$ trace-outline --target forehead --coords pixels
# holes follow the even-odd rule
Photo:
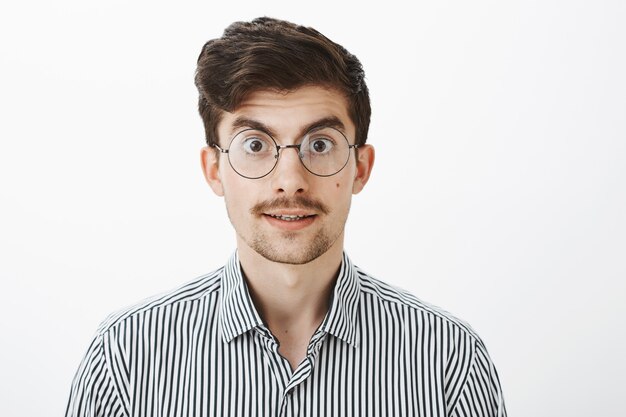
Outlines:
[[[343,132],[350,137],[354,135],[355,129],[348,112],[348,102],[344,95],[335,90],[317,86],[306,86],[287,92],[282,92],[262,90],[249,94],[239,107],[232,112],[225,112],[218,126],[218,133],[221,138],[231,137],[242,128],[241,120],[250,120],[268,127],[277,138],[298,135],[302,133],[302,129],[318,121],[335,119],[341,122]]]

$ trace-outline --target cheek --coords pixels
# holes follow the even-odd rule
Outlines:
[[[223,177],[223,185],[225,198],[230,211],[234,213],[248,210],[256,201],[256,189],[253,184],[249,183],[250,180],[243,179],[235,174],[235,175],[229,173]]]
[[[337,208],[347,206],[349,207],[352,196],[352,183],[349,181],[340,180],[336,180],[331,184],[335,185],[329,190],[329,195],[330,201],[333,201]]]
[[[345,169],[340,173],[341,175],[334,178],[335,186],[336,184],[336,189],[343,189],[350,188],[352,187],[353,179],[354,178],[352,170],[350,170]]]
[[[353,177],[351,177],[349,173],[345,173],[347,174],[342,176],[334,179],[335,185],[336,190],[342,190],[351,189],[353,184]]]

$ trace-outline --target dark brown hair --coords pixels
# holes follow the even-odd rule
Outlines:
[[[221,38],[210,40],[203,47],[198,60],[195,82],[199,92],[199,111],[204,124],[207,144],[217,143],[217,127],[223,111],[233,112],[250,93],[261,90],[291,91],[306,85],[318,85],[335,89],[346,96],[348,103],[348,112],[356,128],[355,143],[360,145],[366,142],[371,112],[369,97],[362,66],[357,58],[340,45],[336,44],[314,29],[263,16],[250,22],[235,22],[226,28]]]

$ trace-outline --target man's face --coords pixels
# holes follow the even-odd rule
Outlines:
[[[329,177],[319,177],[309,172],[302,164],[295,149],[281,149],[278,163],[269,175],[258,179],[247,179],[236,173],[229,163],[227,154],[218,155],[211,149],[205,148],[202,155],[203,167],[208,182],[216,194],[225,197],[227,212],[237,234],[238,247],[247,246],[268,260],[291,264],[305,264],[319,257],[332,248],[342,251],[344,228],[351,202],[351,195],[360,192],[367,181],[373,161],[373,148],[367,145],[358,149],[358,162],[355,156],[355,150],[350,150],[350,157],[346,166],[338,173]],[[231,138],[244,129],[251,128],[269,131],[278,145],[288,145],[297,143],[310,127],[321,121],[329,121],[348,138],[351,145],[355,139],[355,128],[348,115],[346,99],[336,91],[312,86],[301,88],[289,93],[262,91],[254,92],[233,113],[225,113],[218,127],[219,145],[223,148],[229,148]]]

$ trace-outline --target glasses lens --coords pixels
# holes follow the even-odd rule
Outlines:
[[[308,133],[303,139],[300,146],[300,157],[305,167],[312,173],[321,176],[330,176],[335,174],[341,170],[346,164],[349,158],[350,151],[348,139],[339,131],[333,128],[322,128]]]
[[[240,175],[247,178],[259,178],[268,174],[274,167],[277,161],[276,156],[276,144],[270,136],[263,132],[253,129],[249,129],[241,132],[236,135],[231,142],[229,149],[229,161],[233,169]]]

